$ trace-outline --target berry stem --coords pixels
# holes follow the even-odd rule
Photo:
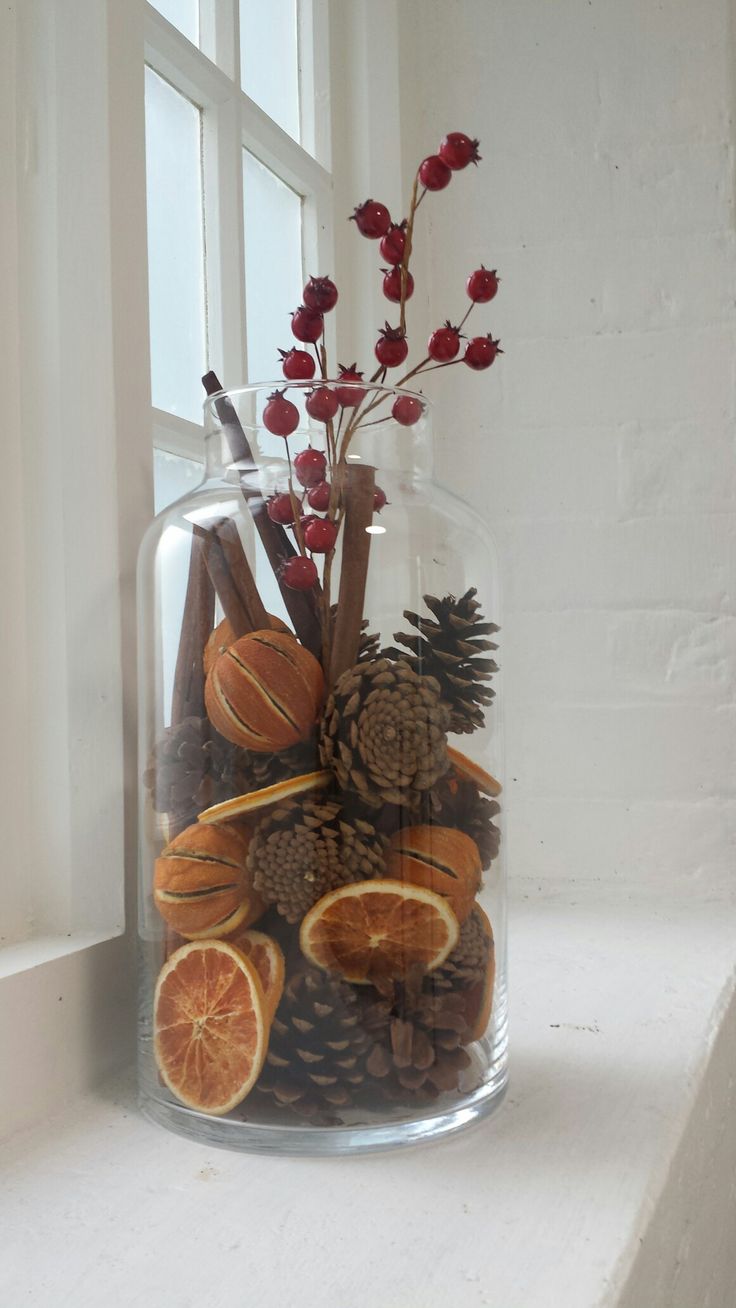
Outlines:
[[[293,528],[300,554],[306,558],[306,552],[301,524],[301,504],[296,495],[293,484],[292,465],[291,456],[287,440],[286,445],[286,450],[289,472],[288,483],[289,489],[289,493],[294,521]]]
[[[419,179],[418,171],[414,178],[409,216],[406,229],[404,249],[400,266],[401,288],[400,313],[400,329],[405,335],[406,327],[406,303],[407,277],[412,249],[412,241],[415,215],[419,204],[425,193],[418,197]]]

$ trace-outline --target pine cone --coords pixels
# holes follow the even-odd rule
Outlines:
[[[458,828],[474,840],[480,852],[482,869],[487,869],[499,853],[501,833],[492,819],[501,812],[499,802],[484,797],[474,783],[447,773],[437,784],[426,798],[421,811],[422,820],[432,823]]]
[[[316,739],[312,737],[307,741],[298,743],[289,749],[270,754],[252,752],[233,745],[213,730],[213,738],[207,750],[210,755],[214,792],[213,803],[269,786],[288,778],[316,770],[319,765]]]
[[[407,658],[418,673],[436,678],[440,685],[443,699],[449,704],[451,711],[450,732],[468,733],[484,725],[485,720],[482,706],[488,706],[496,693],[485,684],[498,669],[495,660],[477,656],[499,647],[486,637],[500,630],[496,624],[482,621],[475,588],[470,588],[459,600],[450,594],[441,599],[426,594],[423,599],[436,621],[405,610],[404,617],[420,634],[396,632],[393,638],[412,653],[393,649],[386,652]]]
[[[395,661],[385,658],[360,662],[340,676],[327,703],[322,724],[320,747],[323,766],[332,768],[342,789],[354,789],[365,803],[376,807],[383,804],[416,805],[419,793],[430,789],[448,768],[446,736],[450,713],[440,699],[439,684],[431,677],[419,675],[402,656]]]
[[[279,912],[290,922],[296,922],[327,892],[339,886],[381,875],[385,868],[385,839],[377,834],[372,824],[354,813],[348,814],[337,800],[321,799],[284,804],[270,811],[257,826],[250,846],[249,863],[257,890],[268,903],[275,904]]]
[[[355,988],[316,969],[308,969],[297,973],[288,980],[272,1025],[267,1056],[256,1089],[269,1094],[276,1103],[305,1117],[334,1121],[334,1110],[349,1107],[364,1080],[366,1056],[371,1047],[371,1038],[362,1027],[360,1006]]]
[[[395,983],[372,1002],[368,999],[363,1021],[364,1028],[373,1036],[374,1042],[365,1064],[367,1093],[373,1090],[391,1101],[430,1102],[441,1093],[459,1089],[462,1072],[470,1065],[471,1058],[462,1047],[469,1035],[462,995],[448,991],[426,993],[412,985]]]
[[[174,727],[167,728],[160,740],[155,743],[148,767],[143,777],[144,784],[151,794],[153,806],[157,813],[167,815],[171,821],[184,826],[195,820],[198,813],[212,802],[211,767],[207,754],[212,730],[208,719],[191,716],[184,719]]]
[[[458,943],[442,965],[425,976],[424,989],[429,992],[466,990],[482,981],[485,975],[493,943],[480,913],[476,907],[461,927]]]

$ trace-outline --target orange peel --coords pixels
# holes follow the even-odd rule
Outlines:
[[[455,771],[464,779],[473,781],[481,792],[490,797],[494,798],[502,793],[502,785],[495,777],[457,749],[448,746],[447,753],[451,764]]]

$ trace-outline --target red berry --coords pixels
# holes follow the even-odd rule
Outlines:
[[[460,334],[458,328],[454,327],[447,321],[443,327],[435,330],[429,339],[427,350],[430,357],[437,362],[448,362],[455,358],[459,351],[460,345]]]
[[[408,353],[408,344],[405,336],[400,328],[392,328],[386,323],[385,327],[380,330],[379,339],[375,347],[375,354],[378,361],[382,366],[390,368],[399,366],[406,360]]]
[[[273,521],[282,525],[292,525],[295,519],[294,512],[290,495],[286,493],[274,495],[267,503],[267,510],[269,518]]]
[[[327,467],[327,461],[324,453],[310,446],[296,455],[293,461],[295,476],[303,487],[314,487],[324,480]]]
[[[295,337],[302,342],[313,343],[317,341],[322,334],[323,328],[323,319],[322,314],[301,304],[292,315],[291,328]]]
[[[282,579],[286,585],[295,590],[307,590],[314,586],[318,580],[318,572],[313,560],[296,554],[284,563],[281,573]]]
[[[466,287],[468,296],[474,303],[483,303],[491,301],[497,293],[499,281],[495,270],[488,270],[482,265],[467,278]]]
[[[321,314],[328,312],[334,308],[338,299],[338,291],[333,281],[327,277],[312,277],[304,288],[303,297],[304,304],[309,308]]]
[[[287,351],[279,350],[284,377],[289,380],[309,380],[314,376],[315,368],[315,358],[307,352],[294,347]]]
[[[433,155],[426,158],[419,167],[419,181],[428,191],[438,191],[445,188],[449,184],[452,175],[451,170],[439,155]]]
[[[331,488],[329,482],[323,481],[309,490],[307,497],[308,503],[311,508],[319,512],[325,512],[329,507]]]
[[[406,238],[406,219],[400,225],[392,224],[385,236],[381,239],[380,250],[381,257],[389,264],[396,265],[401,263],[403,258]]]
[[[491,366],[497,354],[503,352],[500,348],[500,342],[490,335],[473,338],[469,341],[464,354],[464,361],[472,370],[483,370]]]
[[[465,133],[454,132],[447,134],[440,145],[438,153],[445,164],[452,170],[458,170],[464,168],[471,162],[477,164],[481,158],[478,152],[479,141],[468,137]]]
[[[379,487],[375,487],[374,493],[373,506],[374,512],[380,512],[385,506],[387,502],[387,498],[385,492]]]
[[[416,423],[422,415],[423,411],[422,402],[414,396],[406,394],[397,397],[393,405],[392,414],[395,420],[402,425],[410,426]]]
[[[299,426],[299,412],[296,406],[290,401],[284,398],[283,392],[275,391],[269,398],[264,408],[263,415],[263,422],[266,428],[272,433],[286,438]]]
[[[400,267],[394,267],[389,270],[384,270],[383,287],[383,294],[390,300],[397,303],[401,302],[401,286],[402,280]],[[405,299],[407,300],[412,296],[414,288],[414,279],[411,273],[407,271],[406,276],[406,292]]]
[[[327,422],[334,417],[339,407],[339,401],[336,392],[325,386],[321,386],[310,392],[306,400],[306,411],[314,418],[322,422]]]
[[[349,219],[355,221],[361,234],[371,239],[377,239],[383,237],[391,225],[390,214],[386,206],[369,198],[363,205],[359,205]]]
[[[334,547],[338,533],[338,528],[336,524],[328,519],[315,518],[306,525],[303,532],[305,545],[310,552],[323,554],[328,552]]]
[[[335,391],[340,403],[344,407],[359,407],[366,395],[366,389],[356,385],[349,385],[344,387],[336,386]],[[339,365],[339,380],[351,383],[357,383],[363,381],[363,372],[359,371],[355,363],[349,366]]]

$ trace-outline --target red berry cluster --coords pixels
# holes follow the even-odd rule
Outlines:
[[[324,333],[324,316],[338,304],[338,289],[329,277],[309,277],[301,302],[291,317],[292,334],[302,346],[278,351],[286,383],[314,382],[304,395],[307,416],[324,426],[327,453],[310,446],[289,459],[289,490],[270,497],[266,510],[273,521],[292,530],[299,552],[284,563],[281,579],[295,589],[310,589],[320,580],[313,556],[331,556],[337,543],[342,517],[339,489],[349,441],[371,412],[386,401],[386,392],[369,395],[368,384],[356,363],[338,366],[337,376],[330,380],[325,344],[317,345]],[[416,212],[426,193],[446,189],[454,173],[480,161],[477,140],[457,131],[444,136],[436,153],[421,161],[415,177],[409,217],[394,223],[387,205],[370,197],[349,216],[364,237],[379,242],[384,297],[399,308],[399,323],[380,328],[374,351],[379,367],[369,382],[382,381],[388,370],[404,366],[409,354],[406,326],[406,305],[416,288],[409,266]],[[462,328],[475,305],[492,302],[500,286],[497,272],[482,265],[468,276],[465,287],[471,305],[456,326],[449,318],[429,336],[426,358],[403,376],[400,386],[422,372],[463,362],[472,370],[488,369],[502,350],[491,334],[466,338]],[[267,429],[287,440],[300,423],[298,407],[285,396],[285,387],[270,394],[262,418]],[[404,390],[394,397],[391,412],[395,423],[408,427],[420,422],[425,406],[421,396]],[[373,507],[379,513],[387,503],[385,491],[376,486]],[[329,568],[325,566],[323,603],[329,608]]]

